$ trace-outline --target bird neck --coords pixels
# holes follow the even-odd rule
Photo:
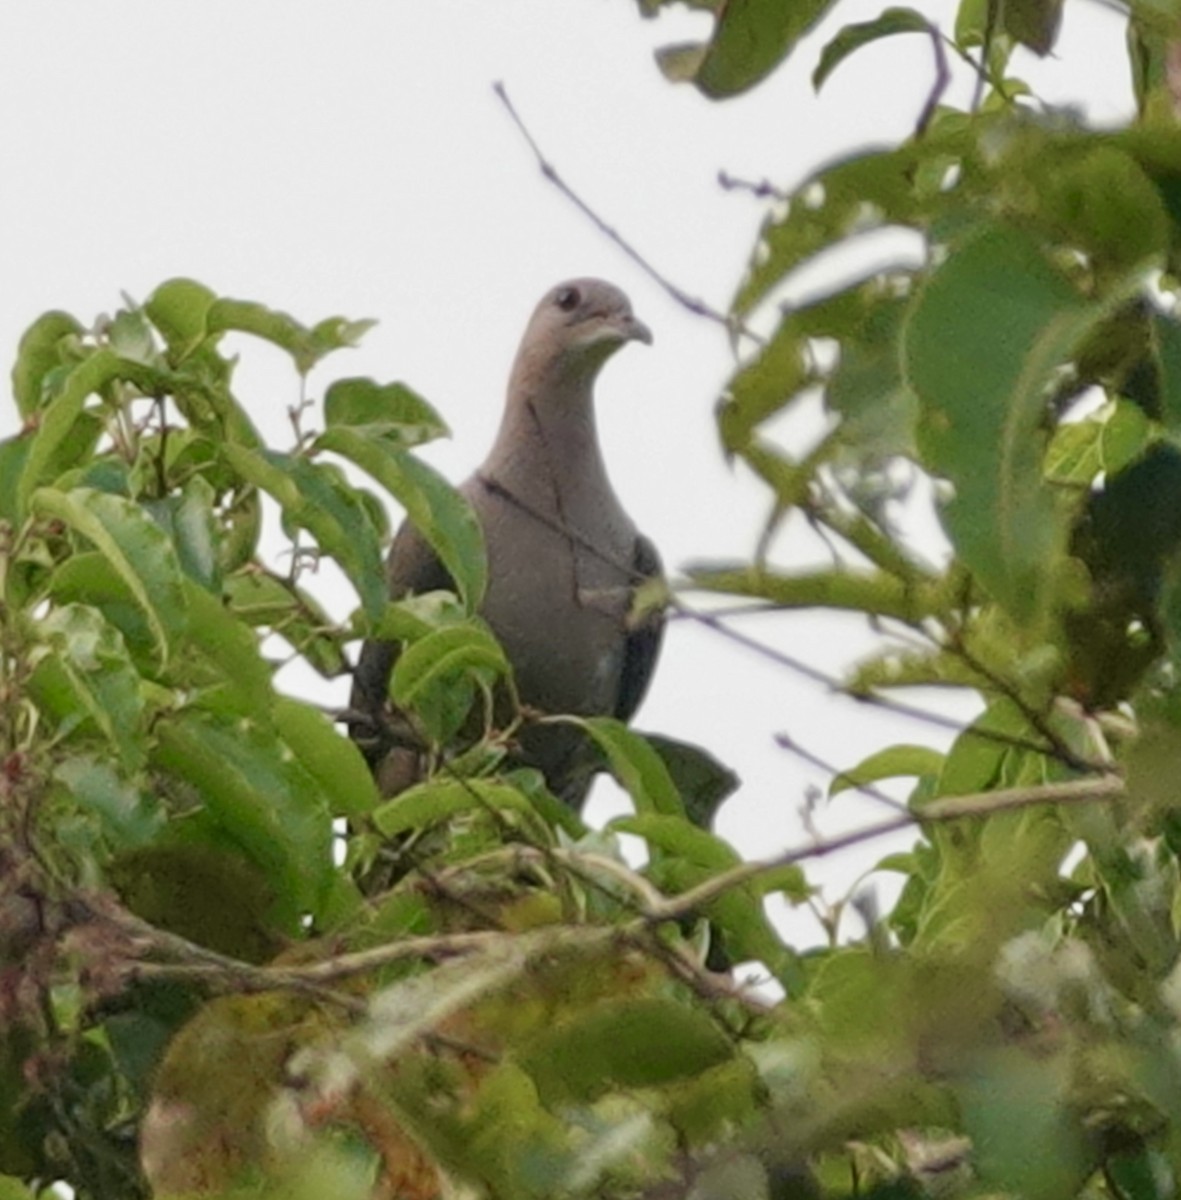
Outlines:
[[[554,516],[560,508],[576,509],[611,490],[598,441],[593,400],[593,375],[583,378],[548,380],[514,377],[510,387],[510,400],[484,472],[518,497]]]

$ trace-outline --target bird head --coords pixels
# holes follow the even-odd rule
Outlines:
[[[550,289],[535,309],[524,335],[519,357],[528,362],[530,373],[536,375],[592,378],[611,355],[628,341],[653,342],[650,329],[634,315],[628,298],[620,289],[604,281],[590,278],[581,278],[564,282]]]

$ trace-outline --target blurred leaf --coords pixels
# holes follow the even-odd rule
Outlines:
[[[388,438],[399,445],[409,447],[450,434],[446,424],[430,404],[406,385],[399,383],[380,385],[368,378],[348,378],[332,382],[325,395],[324,412],[327,428],[342,426],[354,429],[360,435],[371,438]]]
[[[117,856],[107,869],[107,877],[129,909],[151,924],[218,952],[255,964],[269,960],[282,946],[277,931],[267,926],[266,914],[273,904],[272,890],[258,870],[235,853],[200,844],[156,845],[135,848]]]
[[[818,91],[835,68],[849,56],[863,46],[882,38],[902,33],[917,32],[937,35],[934,28],[922,14],[913,9],[904,7],[893,7],[885,10],[872,20],[845,26],[825,46],[812,76],[813,88]]]
[[[1087,333],[1138,285],[1139,275],[1121,285],[1121,292],[1101,303],[1085,303],[1064,277],[1047,262],[1036,242],[1017,228],[986,224],[956,244],[919,295],[908,326],[903,349],[908,377],[920,403],[919,444],[925,466],[954,484],[955,494],[942,510],[943,523],[960,556],[991,594],[1020,622],[1030,627],[1045,617],[1059,580],[1065,553],[1070,514],[1043,483],[1043,405],[1052,378]]]
[[[115,850],[131,849],[151,841],[160,833],[165,819],[161,806],[126,780],[119,777],[109,762],[77,754],[64,759],[55,766],[54,779],[64,785],[82,810],[91,812],[99,818],[106,839]]]
[[[466,500],[430,467],[396,445],[368,437],[363,430],[336,424],[316,440],[316,448],[334,452],[352,461],[391,493],[404,508],[410,521],[432,548],[455,583],[456,589],[470,611],[475,612],[483,598],[487,581],[487,567],[482,530]]]
[[[955,1086],[966,1129],[973,1141],[973,1161],[984,1185],[1046,1200],[1070,1200],[1094,1169],[1088,1135],[1069,1097],[1069,1064],[1062,1056],[1036,1057],[1008,1047],[981,1059],[969,1076]]]
[[[80,487],[66,494],[48,487],[35,492],[32,503],[39,514],[58,518],[89,540],[122,580],[150,626],[160,664],[166,663],[174,640],[183,631],[187,620],[187,602],[175,549],[165,533],[138,506],[123,498]]]
[[[690,1077],[730,1059],[734,1053],[728,1039],[705,1012],[668,999],[627,997],[608,1001],[572,1014],[554,1028],[539,1033],[521,1055],[521,1064],[533,1079],[544,1103],[550,1106],[592,1100],[611,1088],[657,1088]]]
[[[63,343],[78,338],[83,332],[82,326],[69,314],[59,311],[49,311],[38,317],[22,336],[12,371],[13,396],[20,416],[25,421],[42,406],[44,395],[44,381],[47,373],[69,361],[63,351]]]
[[[907,776],[939,775],[945,756],[940,752],[924,746],[898,744],[870,755],[853,768],[839,773],[829,786],[829,797],[885,779]]]

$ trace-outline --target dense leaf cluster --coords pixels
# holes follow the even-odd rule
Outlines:
[[[947,44],[918,10],[896,8],[840,32],[819,57],[816,86],[871,40],[915,32],[980,67],[980,97],[970,112],[941,107],[938,78],[912,139],[827,165],[788,193],[763,184],[769,211],[728,317],[741,356],[717,411],[721,445],[768,485],[771,514],[752,561],[693,568],[691,583],[754,605],[863,613],[883,630],[881,649],[846,681],[851,694],[887,705],[914,684],[971,689],[984,710],[946,753],[894,745],[847,769],[831,793],[913,778],[907,811],[882,827],[917,826],[914,850],[881,863],[905,879],[900,901],[863,940],[798,954],[768,924],[764,896],[809,897],[801,854],[750,867],[703,825],[727,780],[705,758],[603,719],[583,722],[636,811],[592,832],[508,753],[527,711],[503,725],[491,697],[512,694],[510,665],[477,614],[486,574],[479,529],[462,500],[414,452],[446,429],[432,407],[405,384],[341,377],[294,414],[291,446],[266,447],[235,393],[228,335],[248,335],[284,349],[299,377],[365,330],[338,317],[312,325],[179,279],[89,328],[60,311],[43,315],[23,337],[11,377],[23,431],[0,445],[0,1196],[18,1198],[63,1179],[82,1197],[238,1194],[430,1197],[463,1186],[493,1197],[886,1195],[1169,1196],[1181,1177],[1181,836],[1174,781],[1181,772],[1178,549],[1181,544],[1181,131],[1169,87],[1177,14],[1159,0],[1132,8],[1130,34],[1142,113],[1132,128],[1101,132],[1035,102],[1007,66],[1014,47],[1052,48],[1059,4],[965,2]],[[390,692],[436,765],[429,780],[384,799],[330,712],[275,688],[278,665],[297,657],[326,679],[347,672],[351,644],[374,634],[403,642]],[[716,2],[713,39],[662,55],[664,69],[719,98],[758,84],[833,3]],[[388,602],[380,562],[391,498],[416,523],[453,576],[457,591]],[[778,309],[775,303],[824,252],[899,228],[913,237],[911,257]],[[910,545],[897,520],[915,478],[932,479],[950,552],[937,564]],[[831,568],[795,572],[770,565],[764,550],[781,524],[803,517],[835,548]],[[706,945],[763,964],[787,995],[771,1008],[706,969]],[[352,613],[330,614],[308,588],[308,569],[332,561],[356,594]],[[802,456],[777,440],[780,418],[820,404],[828,431]],[[628,866],[617,834],[641,838],[647,864]]]

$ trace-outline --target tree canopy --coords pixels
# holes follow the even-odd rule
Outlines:
[[[664,73],[721,103],[780,70],[812,69],[817,89],[873,41],[904,35],[931,42],[932,89],[905,142],[832,161],[790,190],[752,182],[768,212],[727,311],[698,310],[735,344],[735,368],[716,409],[720,448],[766,483],[769,517],[747,562],[696,564],[637,604],[685,610],[688,587],[757,609],[825,608],[864,615],[882,638],[841,686],[867,703],[903,708],[916,685],[972,692],[984,708],[946,752],[896,744],[836,774],[830,794],[913,780],[907,804],[840,844],[913,827],[914,847],[879,864],[904,880],[900,900],[858,940],[800,952],[767,919],[765,898],[809,899],[808,862],[836,845],[810,842],[771,861],[746,863],[709,826],[732,778],[706,754],[602,718],[582,721],[634,810],[594,831],[505,755],[527,713],[465,738],[465,717],[511,669],[477,613],[487,574],[479,528],[461,498],[415,452],[447,425],[411,384],[342,376],[294,410],[290,445],[266,446],[236,395],[226,334],[245,334],[285,351],[297,376],[364,335],[367,323],[333,316],[313,323],[176,278],[99,324],[53,310],[32,323],[16,352],[11,391],[23,430],[0,445],[0,1198],[22,1200],[61,1180],[83,1198],[196,1195],[748,1197],[879,1195],[1172,1196],[1181,1170],[1181,828],[1173,783],[1181,774],[1181,322],[1181,13],[1165,0],[1131,3],[1128,46],[1140,111],[1128,128],[1100,130],[1040,101],[1010,69],[1015,47],[1053,51],[1062,0],[964,0],[950,34],[910,7],[842,28],[810,65],[791,52],[836,0],[697,0],[715,16],[710,40],[661,53]],[[347,672],[356,642],[372,635],[403,641],[390,693],[435,749],[432,777],[388,800],[327,710],[275,688],[276,665],[295,655],[326,679]],[[924,252],[779,309],[781,287],[825,253],[882,229],[912,230]],[[380,566],[391,501],[415,523],[453,576],[456,591],[389,602]],[[930,478],[951,554],[935,565],[899,527],[913,473]],[[805,570],[772,565],[764,549],[789,517],[804,517],[833,547],[830,566]],[[804,454],[785,451],[767,425],[819,399],[827,430]],[[356,595],[347,620],[333,619],[304,585],[319,560],[336,563]],[[760,962],[785,995],[773,1004],[716,970],[719,959]],[[968,62],[980,82],[967,108],[945,103],[948,59]],[[264,524],[277,522],[285,553],[262,552]],[[646,847],[642,867],[622,854],[624,833]]]

